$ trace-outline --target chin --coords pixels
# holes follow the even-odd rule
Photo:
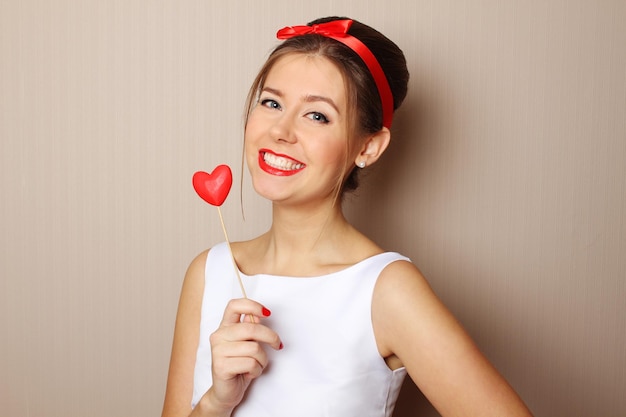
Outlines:
[[[264,180],[254,179],[253,177],[252,184],[253,188],[258,195],[263,198],[272,201],[282,201],[288,197],[284,186],[273,181],[271,184]]]

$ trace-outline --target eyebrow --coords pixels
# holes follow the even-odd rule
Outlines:
[[[337,113],[340,113],[339,109],[333,100],[327,97],[318,95],[307,95],[303,98],[305,102],[315,102],[319,101],[327,103],[334,108]],[[268,92],[277,96],[281,98],[283,97],[282,91],[269,87],[263,87],[262,91]]]

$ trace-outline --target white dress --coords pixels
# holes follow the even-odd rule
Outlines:
[[[371,319],[371,303],[374,286],[381,271],[393,261],[409,261],[406,257],[394,252],[386,252],[366,259],[341,271],[317,277],[289,277],[260,274],[251,276],[241,274],[248,297],[259,302],[272,311],[271,316],[262,322],[276,331],[285,346],[280,352],[266,347],[270,363],[261,376],[252,382],[241,404],[234,410],[233,417],[390,417],[406,373],[405,369],[390,370],[377,350]],[[226,243],[221,243],[210,250],[207,258],[199,343],[195,366],[192,408],[212,384],[209,335],[219,326],[227,303],[230,299],[242,297]]]

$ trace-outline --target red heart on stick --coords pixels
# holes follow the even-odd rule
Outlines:
[[[230,169],[227,165],[220,165],[215,168],[211,174],[201,171],[195,173],[192,180],[193,186],[197,194],[208,203],[215,206],[221,206],[225,200],[229,192],[232,185],[232,173]]]

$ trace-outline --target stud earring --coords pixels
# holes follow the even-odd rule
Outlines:
[[[361,161],[358,163],[358,167],[360,168],[364,168],[366,166],[366,162],[365,161]]]

